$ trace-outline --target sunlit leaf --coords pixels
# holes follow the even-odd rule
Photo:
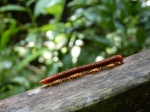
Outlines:
[[[28,64],[33,60],[43,53],[44,49],[42,49],[28,56],[19,64],[18,65],[16,68],[18,71],[22,70],[23,68],[24,67]]]
[[[34,12],[34,16],[37,17],[41,14],[46,14],[46,13],[45,9],[47,5],[50,1],[51,0],[38,0],[35,5]]]
[[[46,12],[48,12],[50,14],[54,15],[56,18],[56,20],[60,19],[63,9],[63,8],[65,1],[66,0],[54,0],[56,1],[52,0],[47,4],[46,10],[45,8]]]
[[[56,27],[52,24],[48,24],[44,25],[41,27],[40,28],[41,32],[42,31],[54,30],[55,28]]]
[[[29,6],[38,0],[28,0],[27,2],[26,0],[26,5]]]
[[[10,4],[0,7],[0,12],[11,11],[26,11],[26,8],[22,6]]]

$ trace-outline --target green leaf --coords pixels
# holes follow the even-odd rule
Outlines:
[[[96,30],[92,29],[88,28],[90,29],[88,29],[84,31],[84,35],[86,38],[87,39],[88,39],[99,44],[100,45],[107,46],[111,46],[112,45],[110,41],[111,40],[109,40],[106,38],[100,35],[96,35],[95,31],[96,33]]]
[[[4,87],[4,92],[3,90],[1,96],[0,94],[0,99],[10,96],[23,92],[25,92],[26,91],[24,87],[22,86],[17,86],[19,85],[14,86],[9,84],[10,85],[7,85],[1,88],[3,89]]]
[[[55,28],[56,30],[55,25],[51,24],[46,24],[40,27],[41,32],[42,31],[55,30]]]
[[[29,6],[38,0],[28,0],[27,2],[26,0],[26,5]]]
[[[17,83],[27,88],[29,88],[30,83],[29,82],[25,77],[21,76],[15,76],[17,77],[13,77],[11,80],[11,82]]]
[[[58,68],[57,64],[53,63],[55,64],[50,65],[47,73],[48,75],[46,76],[50,76],[58,72]]]
[[[46,11],[50,14],[57,16],[59,16],[61,14],[62,8],[61,4],[57,4],[57,5],[52,6],[48,8],[46,8]]]
[[[35,5],[34,12],[34,16],[37,17],[41,14],[46,14],[46,13],[45,9],[47,5],[51,0],[38,0]]]
[[[29,61],[30,62],[39,56],[39,55],[43,54],[43,52],[45,49],[44,48],[40,50],[35,53],[29,55],[19,64],[18,65],[16,68],[17,71],[19,71],[23,69],[23,67],[25,67],[28,63],[29,65]]]
[[[106,46],[111,46],[112,45],[110,41],[110,40],[107,39],[107,38],[100,36],[96,35],[92,37],[94,38],[94,39],[97,43],[102,44]]]
[[[100,52],[99,50],[95,48],[90,46],[89,44],[88,46],[86,46],[82,47],[81,52],[78,58],[77,65],[82,65],[90,63],[95,61],[96,58]]]
[[[83,15],[90,21],[95,22],[100,22],[102,18],[101,17],[100,15],[99,17],[99,13],[97,9],[93,7],[91,7],[85,10],[84,11]]]
[[[7,5],[0,7],[0,12],[11,11],[26,11],[26,8],[22,6],[9,4],[10,5]]]
[[[0,36],[1,36],[0,41],[0,50],[4,48],[5,48],[5,47],[10,40],[11,37],[12,39],[12,36],[16,34],[19,30],[18,26],[17,28],[16,25],[17,24],[15,20],[11,19],[5,19],[9,22],[7,23],[7,22],[3,24],[9,24],[10,24],[7,29],[2,29]]]
[[[63,65],[62,70],[64,70],[72,68],[73,66],[71,53],[69,53],[65,55],[62,61],[62,62],[64,66]]]
[[[136,38],[138,43],[140,43],[140,44],[144,42],[146,38],[146,33],[144,29],[140,28],[139,28],[136,33]]]
[[[63,9],[65,1],[66,0],[57,0],[53,1],[55,0],[51,0],[48,4],[45,10],[47,11],[45,12],[49,12],[47,13],[54,15],[58,21],[60,19]]]

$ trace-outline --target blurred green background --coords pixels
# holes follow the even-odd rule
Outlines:
[[[149,48],[150,46],[150,0],[0,0],[0,72],[0,99],[2,99],[31,89],[40,86],[39,81],[44,78],[51,75],[66,69],[85,64],[106,58],[116,54],[120,54],[125,57],[136,53]]]

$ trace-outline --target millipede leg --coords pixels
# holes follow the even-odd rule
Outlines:
[[[62,83],[62,80],[60,79],[57,80],[50,83],[48,83],[47,82],[46,87],[51,87],[59,84]]]
[[[115,62],[115,65],[118,66],[122,64],[124,64],[124,62]]]
[[[78,78],[84,76],[83,72],[81,73],[77,73],[70,77],[72,77],[72,79]]]
[[[105,65],[105,69],[110,69],[120,65],[122,63],[118,62],[116,62],[111,64],[110,64],[106,66]]]
[[[69,80],[67,77],[62,79],[61,78],[62,82],[65,82]]]
[[[54,81],[53,86],[56,85],[57,85],[63,82],[61,79],[57,79],[59,80]]]
[[[102,71],[106,69],[106,67],[101,67],[99,68],[101,72]]]
[[[99,71],[99,68],[94,68],[96,69],[93,69],[88,72],[89,74],[93,74]]]
[[[83,71],[85,72],[81,72],[78,77],[78,78],[81,77],[82,77],[88,74],[87,71]]]
[[[113,63],[103,67],[102,70],[105,70],[113,68],[122,64],[124,63],[120,62],[116,62],[114,63]]]

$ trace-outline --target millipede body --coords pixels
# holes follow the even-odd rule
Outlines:
[[[114,56],[113,56],[104,60],[96,62],[95,62],[81,66],[76,67],[65,71],[60,72],[44,79],[39,82],[42,84],[46,84],[60,79],[68,77],[74,74],[79,73],[90,70],[92,69],[101,67],[106,66],[110,64],[116,63],[118,62],[123,63],[123,57],[120,55],[116,55]]]
[[[96,68],[86,71],[74,74],[64,78],[55,80],[55,81],[48,83],[43,87],[47,87],[45,88],[50,87],[51,87],[55,85],[57,85],[64,82],[72,80],[77,78],[82,77],[89,74],[94,74],[100,71],[101,71],[113,68],[122,64],[122,62],[115,62],[115,63],[107,65],[108,66],[104,66],[102,67]]]

